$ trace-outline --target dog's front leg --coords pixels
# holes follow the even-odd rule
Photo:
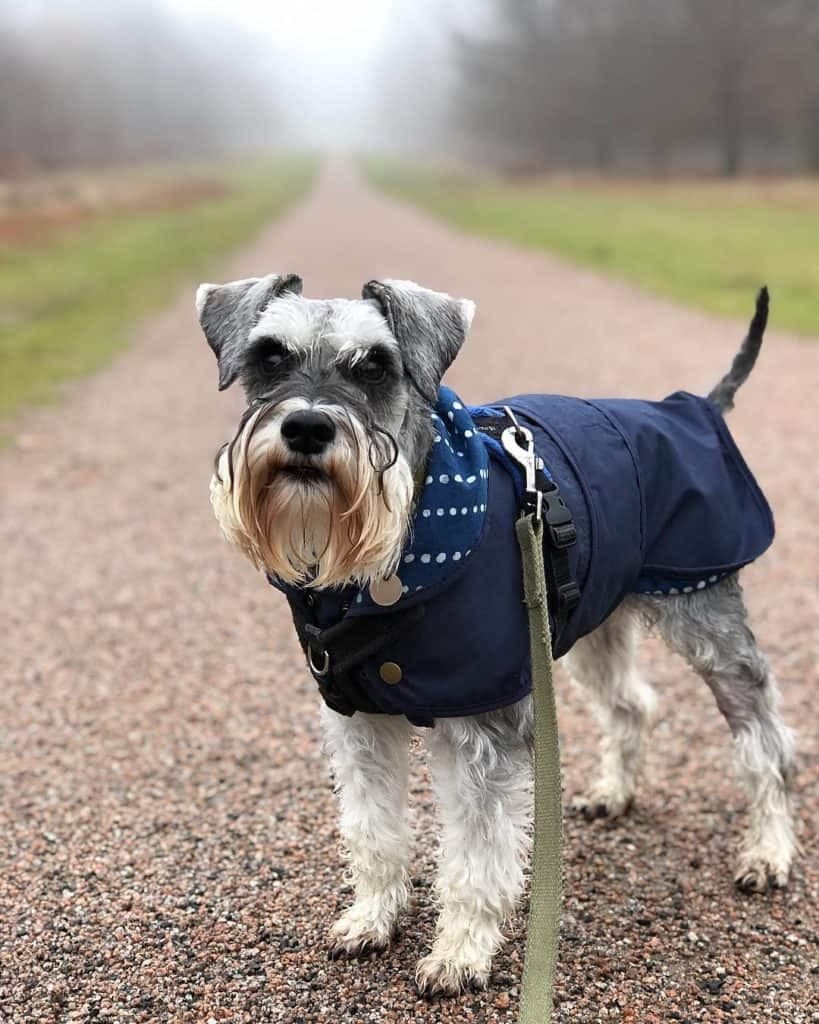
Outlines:
[[[351,877],[355,890],[355,901],[332,927],[330,956],[354,956],[373,951],[382,951],[389,946],[399,913],[407,901],[409,889],[408,865],[411,833],[407,821],[408,754],[412,726],[403,717],[357,714],[349,718],[323,708],[327,747],[330,754],[341,811],[340,828],[346,844]]]
[[[442,828],[439,871],[436,887],[441,906],[436,937],[431,953],[419,962],[416,978],[421,992],[456,994],[468,986],[484,987],[489,978],[492,958],[503,939],[501,928],[521,892],[528,850],[532,784],[529,750],[525,741],[528,701],[511,709],[480,717],[439,720],[427,738],[432,761],[433,782],[440,807]]]

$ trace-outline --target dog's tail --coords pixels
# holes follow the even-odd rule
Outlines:
[[[763,286],[757,296],[755,313],[750,325],[747,335],[734,359],[729,371],[712,390],[708,396],[720,409],[724,414],[734,407],[734,396],[741,385],[746,381],[756,362],[761,346],[768,318],[769,306],[769,295],[767,287]]]

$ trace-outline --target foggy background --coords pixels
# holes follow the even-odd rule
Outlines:
[[[86,0],[56,4],[39,0],[19,0],[0,9],[0,176],[110,163],[206,157],[233,151],[274,147],[416,150],[523,171],[560,167],[659,172],[819,171],[819,7],[814,0],[473,0],[320,0],[299,3],[202,0]]]

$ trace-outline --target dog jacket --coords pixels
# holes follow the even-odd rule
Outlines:
[[[533,433],[536,452],[572,514],[578,540],[567,550],[572,578],[580,588],[580,599],[563,621],[553,616],[552,652],[557,659],[602,622],[629,593],[679,594],[703,589],[759,557],[773,541],[774,527],[770,507],[731,437],[720,411],[710,400],[680,391],[659,402],[620,399],[593,401],[553,395],[524,395],[487,407],[465,407],[451,390],[442,387],[433,417],[435,437],[414,511],[412,530],[397,569],[401,596],[386,608],[374,601],[368,590],[353,587],[316,591],[269,580],[287,596],[299,637],[324,700],[335,711],[402,714],[416,725],[432,726],[436,717],[464,716],[494,710],[522,699],[531,689],[527,616],[523,600],[521,560],[515,532],[523,487],[522,470],[480,424],[502,416],[505,405]]]

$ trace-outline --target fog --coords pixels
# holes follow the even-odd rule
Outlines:
[[[341,3],[330,0],[307,0],[297,3],[265,2],[242,0],[231,7],[231,16],[258,48],[256,58],[272,90],[282,97],[282,118],[289,138],[298,143],[331,147],[364,146],[372,139],[377,123],[379,66],[381,55],[388,45],[394,19],[414,7],[412,3],[371,0],[350,0]],[[226,7],[222,0],[169,0],[169,8],[196,33]]]
[[[267,146],[415,150],[517,170],[563,167],[662,173],[674,170],[736,174],[746,170],[819,170],[819,12],[814,0],[618,0],[305,0],[297,3],[266,0],[124,0],[116,4],[95,0],[54,4],[39,0],[19,0],[0,12],[0,174],[78,164],[199,156]]]
[[[177,133],[179,156],[214,146],[310,146],[356,149],[407,141],[407,110],[420,112],[411,129],[422,140],[431,133],[421,113],[435,91],[440,100],[448,45],[442,16],[449,13],[445,0],[304,0],[298,4],[255,0],[125,0],[115,5],[99,0],[82,0],[55,5],[41,0],[21,0],[0,12],[0,153],[7,167],[35,149],[34,162],[54,163],[63,144],[66,162],[103,159],[108,145],[112,159],[171,154],[170,132]],[[151,110],[156,111],[156,133],[150,130]],[[133,144],[124,146],[116,136],[129,135]],[[55,130],[65,138],[59,144],[53,137]]]

